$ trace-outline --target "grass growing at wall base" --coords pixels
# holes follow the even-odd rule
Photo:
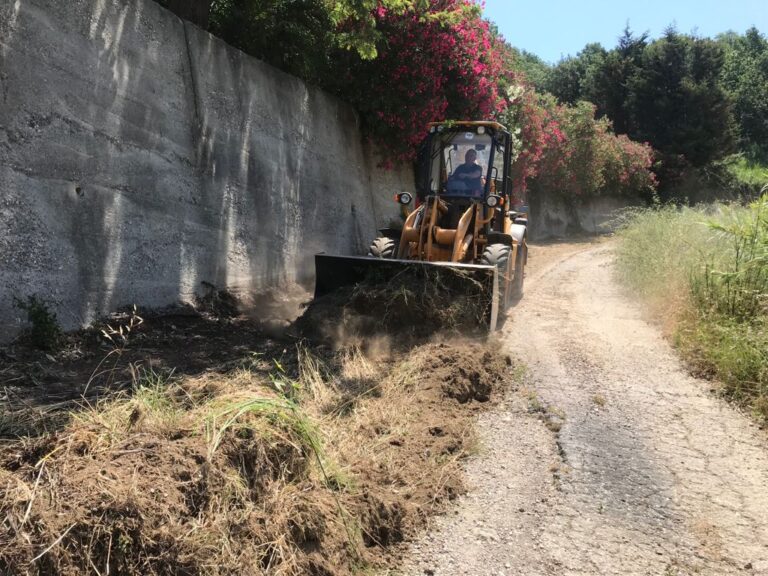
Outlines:
[[[711,377],[721,382],[724,395],[751,409],[761,421],[768,424],[768,195],[746,207],[717,204],[699,208],[659,207],[628,213],[620,234],[618,269],[623,282],[645,302],[664,323],[678,348],[697,373]]]

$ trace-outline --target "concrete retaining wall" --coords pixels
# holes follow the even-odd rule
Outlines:
[[[147,0],[6,0],[0,4],[0,342],[14,337],[21,325],[21,313],[12,307],[12,297],[36,294],[52,304],[66,329],[82,325],[125,304],[161,306],[199,294],[202,281],[237,291],[256,292],[290,282],[312,280],[314,252],[359,253],[380,227],[398,215],[392,191],[413,189],[410,169],[388,172],[377,169],[373,151],[363,143],[354,111],[331,96],[238,51]]]
[[[533,194],[530,202],[531,210],[530,229],[531,239],[538,240],[557,238],[562,238],[576,234],[606,234],[614,231],[618,223],[617,217],[629,207],[643,205],[643,201],[638,198],[630,198],[603,196],[594,198],[576,199],[567,202],[560,198]]]

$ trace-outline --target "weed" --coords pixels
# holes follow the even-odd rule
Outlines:
[[[51,311],[47,304],[41,299],[34,295],[30,295],[25,301],[15,297],[13,299],[14,306],[27,313],[27,321],[32,325],[28,332],[29,339],[32,345],[42,350],[51,351],[57,349],[60,343],[62,334],[55,312]]]
[[[303,343],[297,344],[297,354],[299,377],[303,390],[310,395],[315,398],[322,395],[328,384],[329,376],[329,370],[323,361],[319,358]]]
[[[301,388],[301,383],[290,378],[282,364],[277,360],[273,358],[273,362],[275,370],[269,373],[270,382],[275,391],[286,398],[293,400],[297,398],[297,395]]]
[[[143,318],[138,316],[136,304],[126,318],[122,318],[116,323],[107,323],[100,331],[103,341],[111,347],[110,351],[105,355],[93,371],[82,394],[85,395],[94,381],[103,378],[104,386],[109,387],[114,385],[120,359],[126,349],[129,342],[129,337],[137,328],[143,324]]]
[[[551,431],[556,434],[561,430],[563,423],[560,421],[552,419],[547,419],[545,422],[546,427]]]
[[[213,413],[205,421],[205,436],[208,447],[208,459],[211,460],[221,444],[227,432],[231,430],[236,433],[244,427],[253,428],[253,423],[248,420],[248,416],[264,417],[270,424],[292,432],[293,436],[299,440],[302,447],[309,453],[313,452],[319,456],[321,452],[320,443],[317,435],[308,421],[296,408],[296,406],[286,399],[255,398],[226,405],[221,409]]]
[[[86,403],[82,410],[72,413],[72,422],[74,427],[90,428],[95,433],[91,443],[91,449],[97,451],[109,450],[136,431],[152,431],[164,436],[170,436],[179,427],[183,414],[181,405],[172,397],[171,390],[173,386],[173,371],[159,372],[139,364],[132,364],[128,366],[132,382],[132,391],[112,395],[93,404]]]
[[[327,469],[325,478],[323,480],[324,485],[333,491],[340,492],[351,490],[355,488],[356,484],[353,477],[348,473],[339,469]]]
[[[741,155],[737,155],[726,159],[725,163],[727,170],[738,183],[749,187],[758,189],[768,183],[768,166],[751,161]]]
[[[601,407],[601,408],[605,406],[606,402],[606,398],[601,394],[597,394],[593,395],[592,400],[597,406]]]
[[[530,388],[524,388],[520,391],[528,401],[528,412],[531,413],[543,414],[547,412],[547,409],[541,401],[536,391]]]
[[[127,345],[130,334],[143,323],[143,318],[138,315],[135,303],[126,321],[113,324],[106,324],[101,331],[102,337],[116,349],[123,348]]]
[[[518,360],[513,366],[512,373],[512,380],[517,383],[520,384],[524,383],[526,378],[528,374],[528,369],[527,365],[522,362]]]

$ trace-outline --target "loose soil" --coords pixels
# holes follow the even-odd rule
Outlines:
[[[16,344],[3,350],[0,371],[6,393],[0,427],[5,438],[0,445],[0,574],[279,574],[342,575],[397,564],[405,540],[414,538],[432,516],[463,492],[461,460],[474,449],[473,427],[478,414],[499,399],[510,382],[510,361],[483,343],[431,336],[431,342],[405,350],[378,337],[364,347],[319,339],[309,345],[289,329],[280,334],[251,317],[235,315],[227,298],[217,295],[208,310],[182,309],[143,318],[118,347],[96,329],[69,335],[60,353],[47,355]],[[109,320],[113,327],[130,325],[130,313]]]
[[[132,383],[132,368],[142,366],[163,374],[173,373],[179,376],[192,376],[209,372],[226,373],[251,356],[280,358],[289,343],[273,337],[273,332],[262,322],[243,316],[231,317],[214,315],[188,306],[157,313],[140,313],[143,321],[128,337],[130,345],[122,346],[107,339],[101,331],[106,326],[117,328],[130,324],[131,311],[117,314],[96,327],[66,335],[57,353],[45,353],[20,343],[0,349],[0,399],[7,417],[0,419],[0,438],[47,431],[61,423],[61,415],[84,399],[92,403],[111,393],[130,390]]]
[[[410,266],[393,275],[383,275],[374,269],[357,285],[344,287],[313,300],[295,326],[305,338],[346,343],[367,341],[372,337],[384,335],[398,347],[408,347],[437,333],[481,337],[487,333],[491,300],[488,288],[464,272],[447,267]]]

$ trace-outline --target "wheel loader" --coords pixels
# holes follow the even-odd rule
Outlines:
[[[416,170],[416,198],[409,192],[398,193],[394,199],[403,206],[404,223],[401,228],[380,230],[381,235],[373,240],[367,255],[355,256],[316,255],[316,298],[344,286],[360,282],[373,273],[379,278],[397,274],[407,267],[421,266],[463,278],[466,285],[476,289],[479,283],[487,295],[486,324],[490,331],[495,330],[511,304],[522,296],[527,255],[527,207],[513,203],[511,175],[512,142],[508,129],[494,121],[452,121],[431,124],[419,151]],[[462,284],[453,278],[451,283],[452,289],[462,290]]]

